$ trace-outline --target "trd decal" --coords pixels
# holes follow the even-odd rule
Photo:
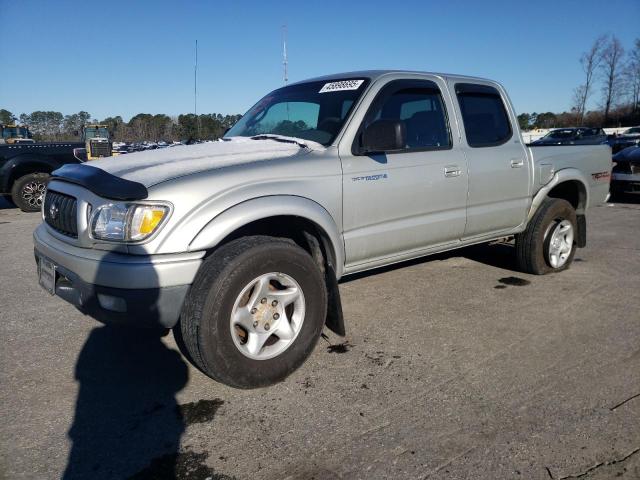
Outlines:
[[[364,176],[352,177],[352,181],[356,182],[361,181],[375,181],[389,178],[387,173],[382,173],[384,174],[380,174]]]
[[[597,181],[608,179],[610,178],[610,173],[609,171],[606,171],[602,172],[592,173],[592,178]]]

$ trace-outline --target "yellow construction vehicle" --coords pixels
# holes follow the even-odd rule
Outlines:
[[[90,124],[83,127],[82,135],[82,139],[85,143],[87,160],[91,160],[104,157],[108,157],[113,155],[112,142],[110,138],[110,134],[107,125]]]
[[[31,137],[28,127],[24,126],[20,126],[13,124],[0,124],[0,144],[18,144],[33,143],[35,142]]]

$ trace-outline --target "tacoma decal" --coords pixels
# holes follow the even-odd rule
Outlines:
[[[375,181],[388,178],[388,174],[387,173],[383,173],[383,174],[370,175],[364,176],[352,177],[352,181],[356,182],[361,181]]]

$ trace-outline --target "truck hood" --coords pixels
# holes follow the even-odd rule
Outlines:
[[[633,146],[626,148],[617,153],[613,157],[613,161],[618,162],[640,162],[640,146]]]
[[[254,139],[243,137],[234,137],[229,140],[139,152],[87,162],[87,164],[123,179],[139,183],[147,187],[175,178],[215,169],[248,163],[302,155],[313,149],[325,149],[322,145],[311,142],[298,140],[282,141],[285,137],[280,137],[280,141],[268,138]],[[304,147],[295,142],[304,142]]]

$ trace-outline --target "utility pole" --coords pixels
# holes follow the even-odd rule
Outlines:
[[[194,75],[194,115],[198,116],[197,115],[197,79],[198,57],[198,42],[196,38],[195,43],[195,54]]]
[[[288,81],[288,69],[287,46],[287,26],[285,23],[282,27],[283,35],[283,63],[284,75],[283,80],[284,78],[284,84],[287,85]]]
[[[194,76],[194,113],[196,122],[198,139],[200,139],[200,124],[199,119],[197,113],[197,79],[198,57],[198,41],[196,38],[195,43],[195,53]]]

